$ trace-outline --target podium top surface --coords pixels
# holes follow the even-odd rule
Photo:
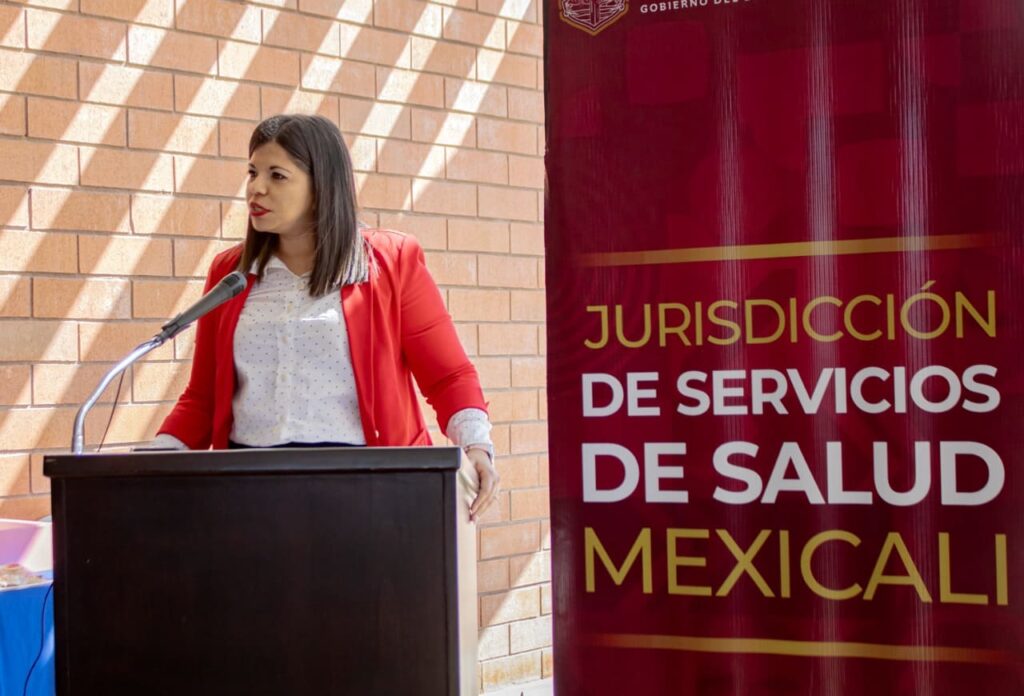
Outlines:
[[[76,455],[66,454],[45,456],[43,473],[50,478],[141,476],[186,476],[252,474],[322,473],[455,471],[459,468],[461,452],[458,447],[342,447],[338,448],[288,448],[188,451],[144,451],[125,453],[107,453]]]

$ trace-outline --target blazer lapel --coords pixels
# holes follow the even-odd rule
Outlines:
[[[372,312],[370,286],[371,282],[345,285],[341,290],[341,300],[343,315],[345,320],[352,365],[355,379],[361,419],[365,437],[368,445],[377,444],[379,438],[374,423],[374,379],[372,373]]]

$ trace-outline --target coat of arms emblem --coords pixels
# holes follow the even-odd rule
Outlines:
[[[561,18],[568,23],[592,35],[596,35],[623,16],[628,11],[628,0],[560,0]]]

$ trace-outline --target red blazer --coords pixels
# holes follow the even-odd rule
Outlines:
[[[437,288],[426,267],[423,252],[415,238],[392,231],[364,229],[363,234],[370,242],[376,265],[368,282],[344,286],[339,293],[347,328],[363,429],[368,446],[430,445],[430,440],[413,384],[413,377],[437,415],[443,431],[454,412],[469,407],[486,409],[477,373],[465,354]],[[247,290],[199,320],[190,381],[158,432],[172,434],[193,449],[226,449],[232,427],[232,400],[236,386],[233,352],[234,331],[255,276],[250,274]],[[238,246],[219,254],[212,263],[206,285],[207,291],[238,266],[242,248]]]

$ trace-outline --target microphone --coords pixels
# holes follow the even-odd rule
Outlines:
[[[239,271],[235,271],[226,276],[213,288],[192,306],[162,326],[162,330],[156,337],[162,342],[174,337],[192,323],[213,310],[225,302],[241,293],[247,286],[247,276]]]

